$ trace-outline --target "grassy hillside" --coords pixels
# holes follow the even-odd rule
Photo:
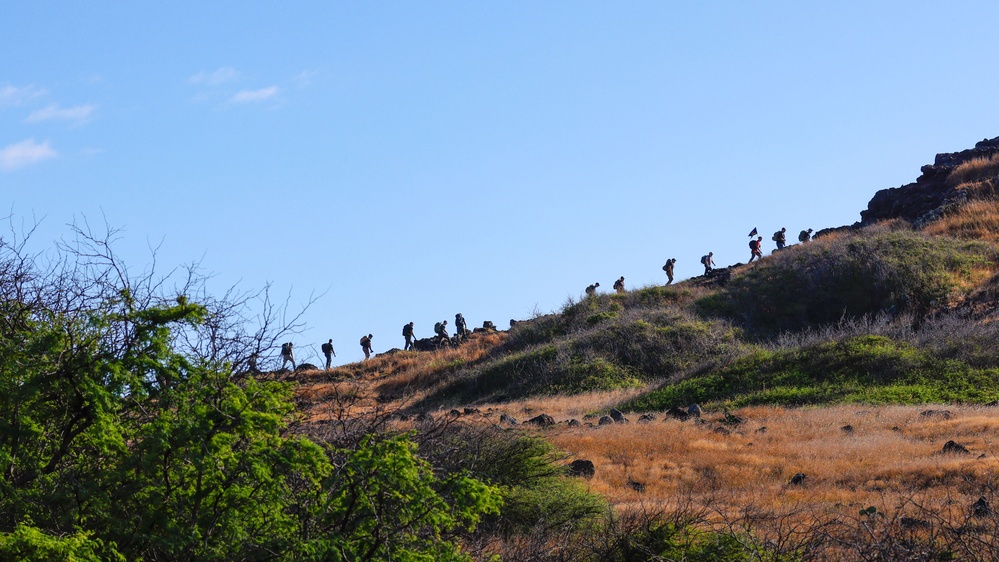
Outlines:
[[[463,543],[486,559],[495,553],[505,560],[902,560],[997,559],[999,551],[999,488],[995,483],[995,408],[999,395],[999,205],[994,188],[999,182],[999,155],[956,163],[944,182],[943,164],[927,167],[925,179],[913,184],[922,195],[906,216],[827,232],[812,242],[794,245],[750,265],[736,264],[712,276],[569,301],[559,311],[518,323],[507,332],[478,333],[461,346],[432,352],[392,352],[326,373],[299,374],[298,404],[312,431],[356,431],[357,419],[368,419],[386,431],[411,432],[422,456],[444,473],[465,472],[501,488],[506,506]],[[699,403],[705,412],[698,420],[682,420],[662,412]],[[566,481],[568,460],[590,463],[586,480]],[[880,216],[899,205],[898,193],[888,190],[875,207]],[[624,411],[633,423],[596,421],[614,408]],[[522,423],[540,414],[551,416],[541,424]]]
[[[379,387],[382,399],[405,399],[413,411],[502,402],[536,396],[573,395],[599,390],[638,389],[645,394],[622,405],[631,409],[659,410],[691,403],[796,405],[849,402],[914,403],[933,401],[988,402],[999,398],[999,389],[992,382],[999,367],[999,353],[990,353],[994,332],[989,325],[960,315],[955,308],[990,285],[999,260],[999,251],[989,242],[931,235],[896,224],[840,233],[788,248],[754,264],[734,266],[725,285],[713,285],[697,278],[674,286],[645,287],[625,294],[597,295],[566,303],[561,311],[516,324],[508,333],[478,337],[465,347],[431,356],[401,351],[338,373],[345,378],[380,375],[385,378]]]

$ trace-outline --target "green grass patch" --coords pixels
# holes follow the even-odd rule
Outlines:
[[[906,404],[933,402],[959,402],[982,403],[999,398],[999,369],[974,369],[962,361],[942,359],[916,347],[880,336],[859,336],[836,342],[825,343],[802,349],[786,351],[758,351],[734,362],[731,366],[695,376],[650,392],[626,404],[626,408],[638,410],[659,410],[692,403],[735,406],[755,404],[798,405],[860,402]]]
[[[618,315],[617,316],[617,312],[608,311],[595,314],[586,319],[586,325],[592,326],[611,320],[616,319]]]

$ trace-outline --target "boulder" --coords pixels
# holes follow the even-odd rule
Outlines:
[[[989,503],[983,495],[971,506],[971,512],[973,517],[986,517],[992,515],[993,513]]]
[[[687,414],[695,417],[700,418],[702,414],[702,410],[700,406],[696,404],[691,404],[687,409]]]
[[[550,426],[555,425],[555,421],[550,415],[546,414],[541,414],[530,419],[525,423],[527,423],[541,427],[546,427]]]
[[[614,420],[609,416],[603,416],[599,418],[598,424],[601,425],[606,425],[613,424]]]
[[[808,476],[800,472],[795,474],[792,478],[790,482],[791,485],[803,485],[805,480]]]
[[[653,414],[647,413],[640,416],[637,423],[648,423],[652,422],[656,420],[656,416]]]
[[[517,425],[518,421],[513,417],[503,412],[500,417],[500,422],[505,423],[511,425]]]
[[[592,478],[595,474],[595,467],[592,461],[583,459],[578,459],[571,462],[568,466],[568,474],[571,476],[587,478]]]
[[[629,423],[629,420],[623,415],[624,414],[615,408],[612,408],[609,413],[610,416],[615,423]]]
[[[970,454],[970,451],[964,446],[959,444],[952,440],[950,440],[942,447],[941,453],[945,454],[966,455]]]
[[[681,421],[685,421],[691,416],[686,411],[680,408],[674,407],[667,410],[664,419],[673,418]]]

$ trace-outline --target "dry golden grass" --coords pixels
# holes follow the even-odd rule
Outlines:
[[[296,394],[297,400],[307,417],[315,417],[319,411],[325,412],[327,400],[350,397],[355,413],[362,414],[366,409],[399,407],[401,403],[418,399],[440,382],[442,372],[464,365],[473,364],[498,351],[509,336],[506,332],[472,333],[468,341],[457,347],[430,352],[400,351],[378,355],[368,360],[338,367],[327,372],[320,370],[301,373]]]
[[[999,473],[996,438],[999,427],[999,412],[993,409],[945,407],[955,415],[951,419],[919,415],[926,407],[876,407],[839,406],[823,408],[793,409],[757,407],[737,412],[747,422],[734,428],[718,423],[720,413],[705,414],[703,424],[659,419],[649,423],[635,423],[600,426],[561,427],[549,433],[550,440],[573,457],[591,460],[596,465],[596,475],[590,482],[591,489],[621,508],[683,496],[723,511],[738,511],[749,505],[766,508],[797,507],[819,512],[831,507],[876,505],[883,507],[887,497],[896,500],[918,493],[922,499],[943,499],[959,489],[974,501]],[[969,448],[970,455],[944,455],[939,452],[949,439]],[[790,485],[791,477],[800,472],[808,476],[803,486]],[[634,482],[645,487],[637,492]],[[841,429],[849,424],[853,431]]]
[[[945,235],[968,239],[986,240],[999,243],[999,200],[977,199],[963,204],[956,209],[938,220],[930,222],[923,228],[923,232],[933,235]]]
[[[963,509],[996,482],[999,469],[999,410],[985,407],[838,406],[800,409],[756,406],[735,412],[747,421],[735,427],[720,424],[721,412],[706,412],[702,422],[669,420],[660,413],[652,423],[638,423],[638,414],[629,414],[632,423],[599,426],[596,417],[640,392],[636,389],[538,398],[499,404],[476,404],[484,414],[467,418],[471,422],[496,423],[503,412],[523,421],[544,412],[560,423],[551,429],[520,426],[525,431],[538,431],[573,459],[591,459],[597,474],[587,484],[619,509],[674,502],[680,496],[711,507],[721,516],[733,515],[749,506],[764,509],[802,509],[816,514],[871,505],[895,511],[914,498],[942,509]],[[296,394],[308,420],[327,417],[333,401],[350,402],[352,415],[400,409],[435,385],[442,366],[473,363],[499,351],[506,333],[480,334],[461,348],[434,352],[397,352],[330,372],[305,374]],[[968,447],[970,455],[946,455],[939,452],[949,439]],[[952,417],[920,415],[927,409],[950,410]],[[790,485],[791,478],[798,472],[808,475],[803,486]],[[566,422],[573,418],[583,423],[571,428]]]
[[[988,157],[983,157],[975,158],[963,163],[955,168],[947,177],[947,185],[952,188],[961,186],[965,184],[973,183],[999,175],[999,154]]]

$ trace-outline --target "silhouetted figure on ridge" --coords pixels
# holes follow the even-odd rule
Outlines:
[[[367,336],[363,336],[360,340],[360,344],[365,355],[365,360],[369,359],[372,351],[372,341],[373,335],[369,333]]]
[[[281,370],[283,370],[288,362],[292,362],[293,370],[297,368],[294,358],[293,351],[293,343],[289,342],[282,344],[281,350],[282,360],[283,358]]]
[[[764,237],[760,236],[758,238],[749,242],[749,246],[751,250],[751,257],[748,263],[752,263],[754,259],[758,258],[762,259],[763,256],[761,248],[761,242]]]
[[[701,263],[705,268],[704,275],[708,275],[715,266],[715,262],[713,260],[713,251],[701,257]]]
[[[624,282],[624,276],[622,276],[614,283],[613,287],[618,294],[622,294],[625,293]]]
[[[336,356],[335,351],[332,344],[332,339],[329,339],[329,341],[321,346],[321,349],[324,354],[326,358],[326,362],[325,369],[328,371],[331,365],[331,359]]]
[[[436,336],[442,341],[449,340],[449,336],[446,328],[447,324],[447,320],[444,321],[435,324],[434,329]]]
[[[786,227],[782,227],[782,229],[774,233],[772,239],[776,242],[777,250],[783,249],[786,244]]]
[[[667,285],[671,284],[674,279],[674,267],[676,260],[675,258],[669,258],[666,262],[662,268],[666,274],[668,278]]]
[[[414,332],[414,322],[410,322],[404,325],[402,333],[405,339],[405,345],[404,350],[410,350],[413,348]]]

